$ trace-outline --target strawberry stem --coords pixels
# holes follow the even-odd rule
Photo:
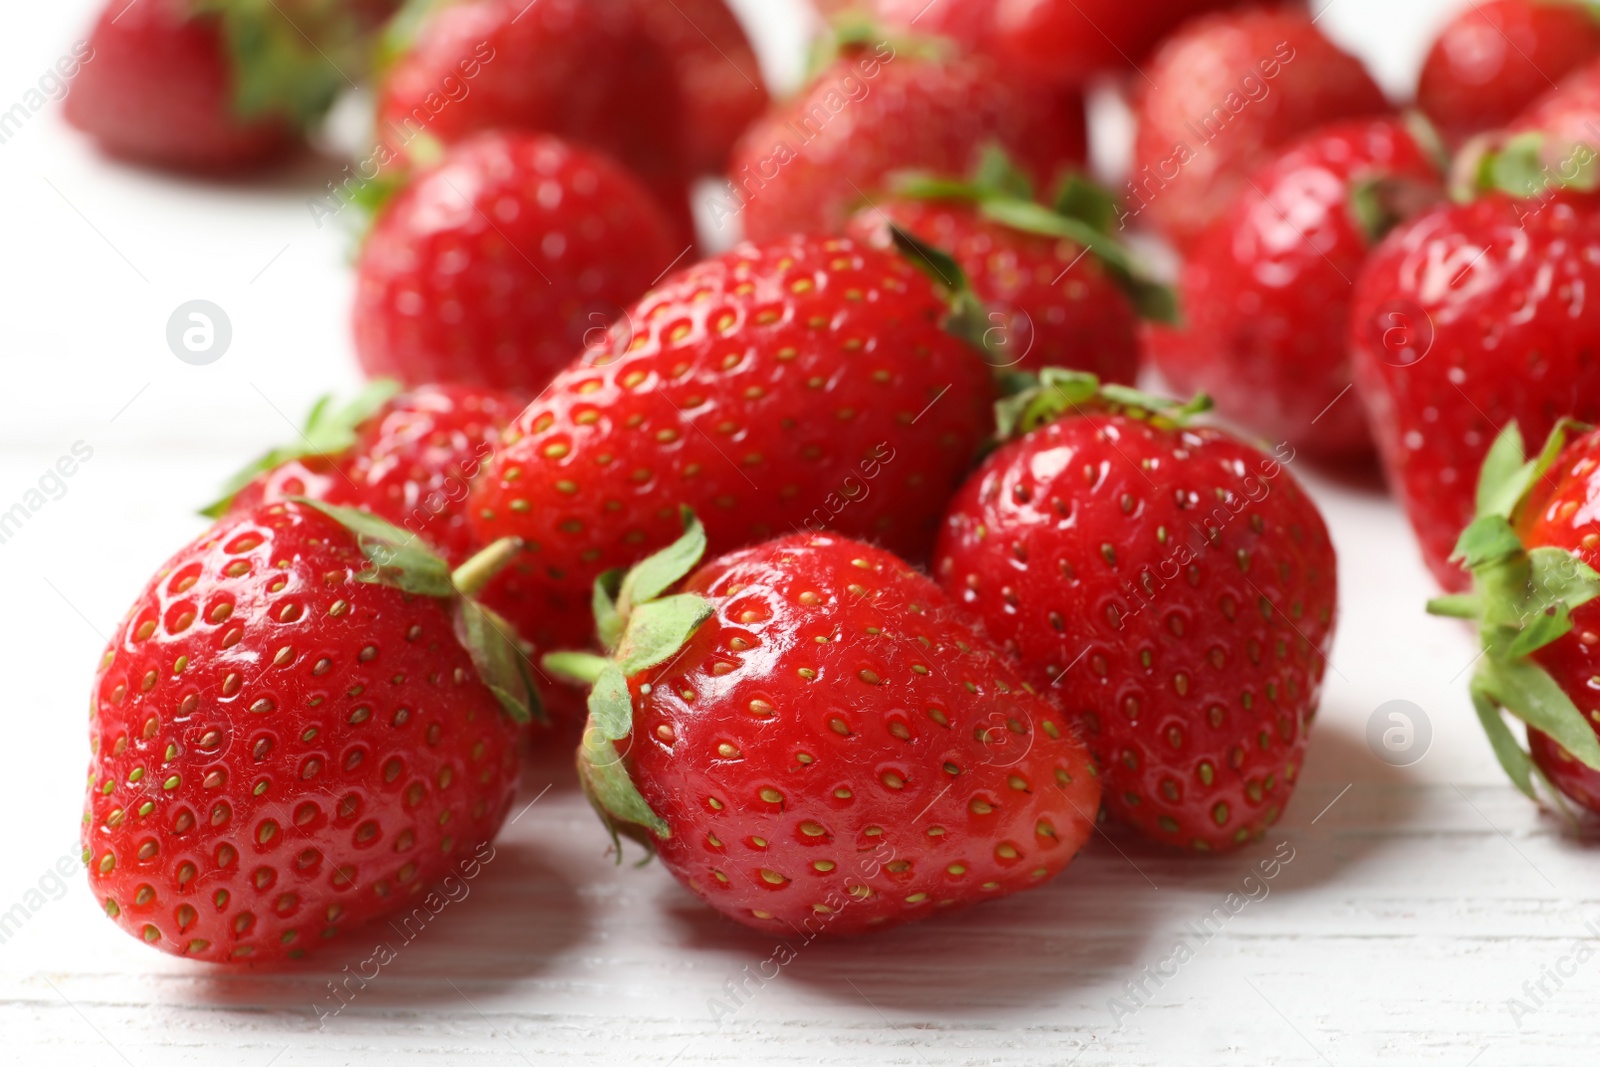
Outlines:
[[[997,437],[1003,441],[1028,433],[1072,411],[1082,414],[1087,410],[1113,411],[1163,427],[1184,426],[1194,416],[1210,410],[1214,404],[1206,394],[1199,394],[1186,403],[1112,383],[1103,383],[1091,373],[1047,366],[1037,374],[1015,373],[1008,375],[1006,385],[1011,394],[996,403]]]
[[[473,556],[453,571],[451,577],[452,584],[462,597],[477,598],[490,581],[521,552],[525,543],[518,538],[509,537],[499,539]]]
[[[612,662],[609,658],[589,653],[574,651],[548,653],[542,658],[541,663],[545,670],[558,677],[577,684],[592,686]]]

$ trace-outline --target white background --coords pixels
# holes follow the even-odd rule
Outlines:
[[[80,874],[0,948],[0,1061],[29,1063],[294,1065],[316,1063],[756,1063],[1133,1065],[1320,1064],[1553,1065],[1595,1061],[1600,959],[1587,961],[1533,1014],[1514,1020],[1506,1002],[1560,963],[1600,924],[1600,853],[1527,804],[1504,782],[1471,715],[1462,684],[1475,647],[1463,630],[1421,614],[1429,588],[1400,515],[1374,486],[1336,484],[1298,467],[1328,514],[1343,564],[1342,625],[1306,771],[1279,835],[1246,852],[1208,861],[1098,841],[1051,887],[863,942],[812,945],[730,1017],[715,1022],[707,1002],[774,947],[698,906],[659,868],[612,867],[597,825],[556,764],[532,774],[526,799],[561,781],[503,835],[498,858],[454,907],[320,1031],[313,1008],[354,950],[276,976],[224,971],[160,956],[101,918]],[[107,165],[63,127],[52,104],[0,150],[0,511],[17,501],[78,440],[94,456],[0,553],[0,913],[25,900],[62,856],[76,862],[89,678],[107,634],[154,567],[202,526],[192,514],[229,470],[289,432],[316,394],[357,384],[345,323],[350,290],[345,234],[316,226],[304,202],[334,171],[327,163],[263,183],[217,188]],[[1388,89],[1402,99],[1447,0],[1332,0],[1320,24],[1369,60]],[[85,32],[90,0],[10,4],[0,26],[0,111],[10,106]],[[1263,900],[1248,907],[1119,1027],[1106,1002],[1170,953],[1179,930],[1210,912],[1282,840],[1296,855]],[[219,303],[233,319],[233,348],[214,366],[184,365],[165,346],[165,322],[176,305],[199,297]],[[1395,698],[1415,702],[1432,721],[1433,748],[1416,766],[1396,770],[1375,759],[1364,737],[1373,710]],[[795,78],[802,21],[795,0],[742,0],[772,77]]]

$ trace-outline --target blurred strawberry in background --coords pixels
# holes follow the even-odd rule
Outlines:
[[[1139,105],[1132,177],[1125,192],[1129,215],[1185,245],[1225,212],[1253,170],[1269,161],[1280,147],[1320,125],[1344,118],[1381,114],[1389,110],[1384,95],[1360,61],[1329,41],[1303,12],[1252,10],[1210,16],[1190,23],[1166,41],[1148,67]]]
[[[937,0],[878,0],[867,6],[886,26],[948,36],[972,49],[990,53],[1034,78],[1062,86],[1083,86],[1099,73],[1134,72],[1161,40],[1189,18],[1242,5],[1238,0],[1055,0]],[[833,14],[863,7],[852,0],[822,0],[822,9]]]
[[[1600,56],[1600,12],[1593,4],[1571,0],[1490,0],[1468,4],[1444,27],[1427,56],[1417,89],[1417,104],[1451,146],[1458,146],[1472,135],[1502,127],[1573,70]]]
[[[1353,379],[1346,348],[1353,283],[1373,246],[1398,223],[1444,197],[1443,159],[1403,119],[1381,118],[1336,124],[1310,135],[1251,176],[1227,212],[1195,241],[1181,272],[1180,299],[1185,321],[1178,327],[1152,327],[1151,357],[1179,393],[1208,392],[1221,412],[1272,440],[1329,460],[1368,456],[1373,448],[1359,399],[1349,395]]]
[[[989,57],[956,54],[937,40],[884,38],[848,43],[796,98],[774,109],[747,132],[733,153],[727,188],[709,206],[713,226],[721,230],[732,216],[741,216],[747,238],[766,241],[793,233],[838,233],[856,209],[880,196],[890,173],[909,168],[963,175],[977,162],[985,146],[996,144],[1011,153],[1023,171],[1044,187],[1065,171],[1081,165],[1088,151],[1083,98],[1074,91],[1060,92],[1016,77]]]
[[[604,339],[608,325],[689,249],[675,238],[672,224],[640,181],[606,157],[544,134],[490,130],[450,147],[439,165],[420,174],[381,209],[360,252],[353,321],[358,359],[369,376],[396,378],[408,384],[443,381],[535,393],[585,348]]]
[[[305,132],[322,118],[337,96],[365,72],[372,39],[400,0],[137,0],[111,0],[86,41],[93,62],[84,64],[64,105],[67,121],[92,137],[104,152],[133,162],[184,171],[238,172],[280,161],[303,145]]]

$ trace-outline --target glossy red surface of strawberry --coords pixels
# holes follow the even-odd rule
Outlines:
[[[1467,6],[1440,32],[1423,65],[1416,101],[1449,144],[1458,145],[1474,134],[1502,128],[1569,73],[1600,56],[1600,20],[1591,4],[1558,0],[1487,0]]]
[[[1373,448],[1363,408],[1351,389],[1353,378],[1347,350],[1353,281],[1374,245],[1366,224],[1355,215],[1354,194],[1365,183],[1383,180],[1394,190],[1374,197],[1421,204],[1444,198],[1443,178],[1434,159],[1398,118],[1338,123],[1296,144],[1254,175],[1226,214],[1196,240],[1183,266],[1180,285],[1181,327],[1151,326],[1150,353],[1171,387],[1182,395],[1207,392],[1224,414],[1275,442],[1288,442],[1301,451],[1335,459],[1367,456]]]
[[[1280,148],[1317,127],[1340,119],[1380,114],[1389,109],[1382,92],[1357,59],[1338,48],[1300,11],[1247,10],[1202,18],[1187,25],[1164,44],[1151,63],[1139,105],[1133,171],[1124,196],[1130,214],[1184,245],[1224,214],[1253,171],[1270,161]]]
[[[1600,498],[1600,433],[1590,432],[1569,444],[1545,477],[1537,481],[1520,512],[1517,531],[1526,548],[1553,547],[1569,551],[1591,567],[1600,567],[1600,517],[1592,504]],[[1592,601],[1572,611],[1573,630],[1533,655],[1600,734],[1600,704],[1592,681],[1600,672],[1600,602]],[[1529,749],[1537,765],[1562,793],[1587,809],[1600,813],[1600,773],[1583,765],[1550,736],[1536,729],[1528,728]]]
[[[1021,658],[1026,677],[1071,716],[1104,769],[1107,811],[1157,841],[1188,849],[1222,849],[1256,838],[1278,819],[1295,786],[1319,699],[1336,606],[1336,558],[1318,510],[1278,461],[1214,429],[1165,430],[1121,415],[1093,414],[1052,422],[993,454],[955,497],[936,554],[936,573],[943,588],[978,614],[989,634]]]
[[[883,550],[835,536],[801,534],[732,554],[701,568],[684,586],[711,599],[716,611],[668,666],[632,678],[633,736],[620,745],[639,790],[671,832],[656,842],[666,867],[709,905],[740,922],[773,932],[845,934],[880,928],[1038,885],[1064,868],[1092,832],[1101,789],[1092,760],[1058,711],[1028,688],[1007,659],[964,619],[934,583]]]
[[[232,499],[230,512],[241,513],[299,496],[369,511],[425,539],[453,565],[459,565],[480,548],[467,521],[465,504],[470,481],[494,454],[503,430],[525,404],[516,395],[461,385],[429,385],[398,395],[357,428],[355,445],[339,456],[307,456],[288,461],[261,475]]]
[[[918,169],[947,174],[966,174],[986,144],[997,143],[1043,188],[1049,188],[1060,170],[1086,157],[1086,122],[1082,98],[1075,93],[1051,93],[1019,81],[982,56],[934,60],[883,43],[846,54],[825,70],[797,98],[777,108],[747,132],[732,156],[729,188],[711,204],[712,224],[720,228],[738,214],[750,239],[768,240],[794,233],[840,232],[858,207],[881,192],[886,176],[899,170]]]
[[[226,518],[165,565],[119,625],[94,682],[90,775],[82,839],[93,892],[121,927],[164,951],[210,961],[270,962],[303,954],[362,921],[408,905],[494,835],[508,810],[517,780],[516,728],[475,672],[471,658],[455,639],[448,603],[356,579],[368,565],[349,531],[318,511],[292,502]]]
[[[367,374],[412,383],[447,381],[496,389],[538,390],[588,346],[603,339],[606,327],[689,249],[674,242],[671,225],[644,186],[611,160],[553,137],[513,131],[479,134],[449,149],[442,163],[402,190],[379,214],[360,254],[354,316],[357,354]]]
[[[1460,533],[1473,518],[1478,469],[1495,436],[1511,419],[1517,420],[1527,441],[1542,441],[1561,417],[1600,420],[1600,322],[1590,312],[1588,295],[1600,290],[1600,198],[1561,192],[1544,204],[1491,193],[1469,204],[1436,208],[1392,233],[1371,256],[1357,281],[1351,320],[1353,358],[1359,386],[1390,483],[1418,535],[1424,559],[1443,588],[1459,592],[1468,586],[1467,574],[1448,561]]]
[[[892,247],[891,223],[955,257],[978,296],[989,306],[995,352],[987,356],[991,364],[1034,370],[1050,365],[1085,370],[1106,380],[1130,384],[1137,378],[1140,361],[1138,315],[1130,299],[1099,258],[1072,241],[1029,234],[983,218],[971,204],[892,198],[860,210],[845,231],[855,239],[882,248]]]
[[[196,171],[235,171],[259,166],[287,157],[301,141],[291,122],[282,117],[240,118],[234,104],[235,72],[216,17],[192,15],[192,0],[111,0],[102,12],[82,53],[74,53],[83,63],[63,104],[66,121],[89,135],[109,155],[144,164]]]
[[[601,572],[629,565],[680,536],[679,505],[690,505],[702,518],[715,554],[808,526],[871,538],[913,558],[928,552],[943,505],[992,424],[990,371],[975,351],[940,329],[946,307],[928,280],[898,256],[835,239],[797,237],[763,246],[747,245],[678,273],[654,290],[614,328],[608,357],[577,362],[516,420],[495,460],[474,485],[470,515],[480,539],[519,536],[531,546],[526,557],[553,596],[564,597],[581,623],[586,621],[591,585]]]
[[[630,0],[634,11],[648,34],[672,61],[680,100],[684,107],[685,162],[694,169],[708,173],[723,171],[733,146],[743,131],[765,111],[769,100],[758,59],[741,25],[724,0]]]
[[[651,40],[623,0],[475,0],[443,7],[422,23],[413,46],[388,73],[378,95],[377,136],[390,145],[406,146],[420,133],[449,144],[482,130],[507,129],[549,133],[602,151],[623,164],[650,188],[688,241],[692,235],[687,198],[688,167],[684,157],[684,109],[680,102],[671,59]]]

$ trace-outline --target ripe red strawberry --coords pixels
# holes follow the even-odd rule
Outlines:
[[[653,41],[672,61],[679,97],[684,108],[685,163],[698,172],[719,173],[725,169],[731,150],[744,130],[766,110],[769,100],[758,59],[740,23],[724,0],[629,0],[633,11]]]
[[[302,132],[325,113],[350,76],[360,76],[373,29],[395,8],[394,0],[353,3],[341,0],[268,0],[109,0],[78,59],[84,61],[64,105],[66,120],[92,137],[107,154],[141,163],[187,171],[238,171],[281,160],[303,143]]]
[[[1421,73],[1416,102],[1451,146],[1458,146],[1475,134],[1501,128],[1572,71],[1600,56],[1600,21],[1592,4],[1567,0],[1483,0],[1465,7],[1441,32],[1429,52]]]
[[[747,245],[678,273],[661,284],[614,326],[607,355],[574,362],[513,424],[499,453],[473,487],[471,519],[481,540],[516,535],[528,544],[528,560],[551,598],[564,598],[579,621],[586,616],[591,585],[602,572],[631,564],[679,536],[678,505],[690,506],[703,516],[716,553],[803,528],[870,537],[912,558],[928,551],[942,506],[987,432],[992,391],[989,370],[973,350],[940,327],[949,310],[932,283],[900,257],[837,239],[797,237],[763,246]]]
[[[1148,415],[1160,403],[1077,374],[1052,372],[1038,395],[1026,400],[1021,427],[1032,427],[1066,407],[1077,413],[1041,426],[993,454],[954,498],[935,557],[937,578],[946,591],[976,612],[989,634],[1020,658],[1026,677],[1071,716],[1104,769],[1107,811],[1156,841],[1199,850],[1223,849],[1254,839],[1277,820],[1296,783],[1319,698],[1336,608],[1336,560],[1323,519],[1281,462],[1213,428],[1184,428],[1168,415]]]
[[[1440,161],[1409,125],[1396,117],[1352,121],[1329,126],[1296,143],[1255,174],[1227,212],[1195,241],[1183,266],[1179,293],[1184,316],[1181,326],[1151,328],[1150,354],[1174,390],[1212,395],[1223,414],[1271,439],[1330,460],[1369,456],[1373,447],[1364,411],[1352,391],[1353,378],[1347,351],[1353,283],[1375,243],[1395,225],[1445,196]]]
[[[481,133],[449,149],[440,165],[420,175],[380,211],[360,253],[354,319],[357,354],[368,375],[392,377],[410,384],[445,381],[489,388],[537,391],[586,347],[604,337],[606,327],[689,249],[675,242],[673,227],[643,185],[609,159],[549,136],[512,131]]]
[[[1002,4],[991,0],[943,0],[931,5],[925,0],[877,0],[874,11],[885,25],[946,36],[1025,69],[1033,77],[1056,84],[1082,86],[1103,72],[1129,72],[1146,58],[1155,45],[1186,20],[1210,11],[1240,6],[1240,0],[1144,0],[1136,5],[1116,0],[1014,0]],[[848,6],[848,0],[836,0],[822,6],[838,11]]]
[[[983,56],[940,58],[924,44],[877,42],[849,47],[800,94],[749,129],[733,153],[728,189],[709,205],[715,227],[738,215],[750,240],[766,241],[794,233],[839,233],[857,208],[880,194],[890,173],[912,167],[942,174],[966,174],[986,145],[999,144],[1042,186],[1086,156],[1084,101],[1075,93],[1051,93],[1019,80]]]
[[[882,549],[828,534],[797,534],[716,559],[689,578],[678,595],[655,599],[695,564],[706,541],[694,524],[682,541],[632,572],[614,602],[600,589],[602,631],[609,631],[616,658],[551,657],[596,682],[578,769],[606,824],[657,848],[667,869],[712,907],[747,926],[783,933],[849,934],[887,927],[1039,885],[1064,868],[1092,832],[1101,789],[1094,763],[1059,711],[1030,689],[1003,655],[964,619],[934,583]]]
[[[472,0],[444,5],[425,16],[386,74],[378,96],[376,137],[389,154],[427,162],[436,145],[453,143],[479,131],[505,129],[549,133],[601,151],[622,163],[650,188],[688,241],[694,232],[686,195],[690,171],[685,159],[684,115],[671,60],[650,38],[626,0]]]
[[[233,478],[223,500],[205,512],[212,517],[253,512],[261,506],[302,497],[372,513],[434,549],[452,566],[460,566],[482,549],[467,518],[469,485],[497,451],[503,430],[525,405],[515,395],[465,386],[424,386],[398,395],[394,382],[379,382],[338,410],[325,398],[319,402],[293,445],[270,451]],[[590,634],[581,624],[570,624],[567,613],[542,600],[537,585],[529,586],[527,565],[506,566],[486,585],[479,599],[508,620],[519,636],[540,650],[586,645]],[[582,720],[581,702],[568,687],[540,678],[547,717],[564,726]]]
[[[254,510],[261,505],[302,497],[370,512],[422,538],[456,566],[481,549],[466,520],[465,502],[469,483],[494,452],[502,431],[524,404],[514,395],[466,386],[430,384],[402,394],[395,383],[381,380],[338,410],[326,396],[314,408],[294,444],[268,452],[234,477],[224,491],[224,499],[205,512],[212,517]]]
[[[1304,11],[1249,9],[1195,20],[1166,41],[1150,65],[1139,104],[1134,169],[1125,197],[1131,214],[1185,245],[1225,212],[1254,171],[1269,161],[1281,147],[1316,127],[1341,119],[1383,113],[1389,110],[1382,92],[1359,61],[1325,38]]]
[[[92,752],[82,841],[92,889],[120,926],[162,950],[208,961],[272,962],[299,956],[368,919],[408,905],[495,835],[511,801],[519,774],[513,706],[527,714],[521,672],[502,667],[517,659],[485,612],[466,599],[487,572],[482,557],[453,578],[442,561],[401,543],[403,534],[355,511],[333,515],[292,501],[227,517],[164,565],[119,626],[95,677],[90,734]]]
[[[1172,316],[1170,292],[1143,279],[1128,251],[1106,232],[1117,210],[1109,195],[1080,179],[1066,185],[1056,211],[1035,203],[1028,183],[1001,155],[991,156],[971,183],[910,174],[893,182],[894,194],[860,210],[845,230],[853,239],[881,248],[894,248],[896,228],[952,256],[988,309],[986,325],[994,363],[1027,371],[1060,365],[1087,371],[1107,380],[1132,384],[1138,376],[1141,355],[1138,328],[1140,313],[1160,318]]]
[[[1597,648],[1600,644],[1600,576],[1593,568],[1600,559],[1600,526],[1591,502],[1600,496],[1600,432],[1588,431],[1569,443],[1571,427],[1559,425],[1536,458],[1525,460],[1522,435],[1514,421],[1499,435],[1486,458],[1479,487],[1480,511],[1461,537],[1454,558],[1473,576],[1473,593],[1432,601],[1430,612],[1476,620],[1484,648],[1470,686],[1474,705],[1500,762],[1521,790],[1533,798],[1532,772],[1537,769],[1556,790],[1591,811],[1600,812],[1600,707],[1596,699]],[[1530,753],[1522,748],[1501,715],[1502,708],[1526,724]]]
[[[1471,203],[1437,207],[1396,230],[1374,251],[1357,280],[1351,317],[1352,356],[1359,386],[1388,479],[1416,531],[1425,560],[1440,584],[1451,591],[1466,588],[1465,575],[1448,561],[1458,534],[1474,518],[1474,477],[1497,432],[1514,419],[1528,435],[1547,435],[1561,417],[1600,420],[1600,322],[1590,313],[1588,295],[1600,290],[1600,198],[1562,191],[1543,203],[1492,192]]]
[[[1600,74],[1600,60],[1574,71],[1509,123],[1505,131],[1479,139],[1462,151],[1456,170],[1467,191],[1498,188],[1530,199],[1525,208],[1530,211],[1540,210],[1551,193],[1565,188],[1591,192],[1600,187]]]

